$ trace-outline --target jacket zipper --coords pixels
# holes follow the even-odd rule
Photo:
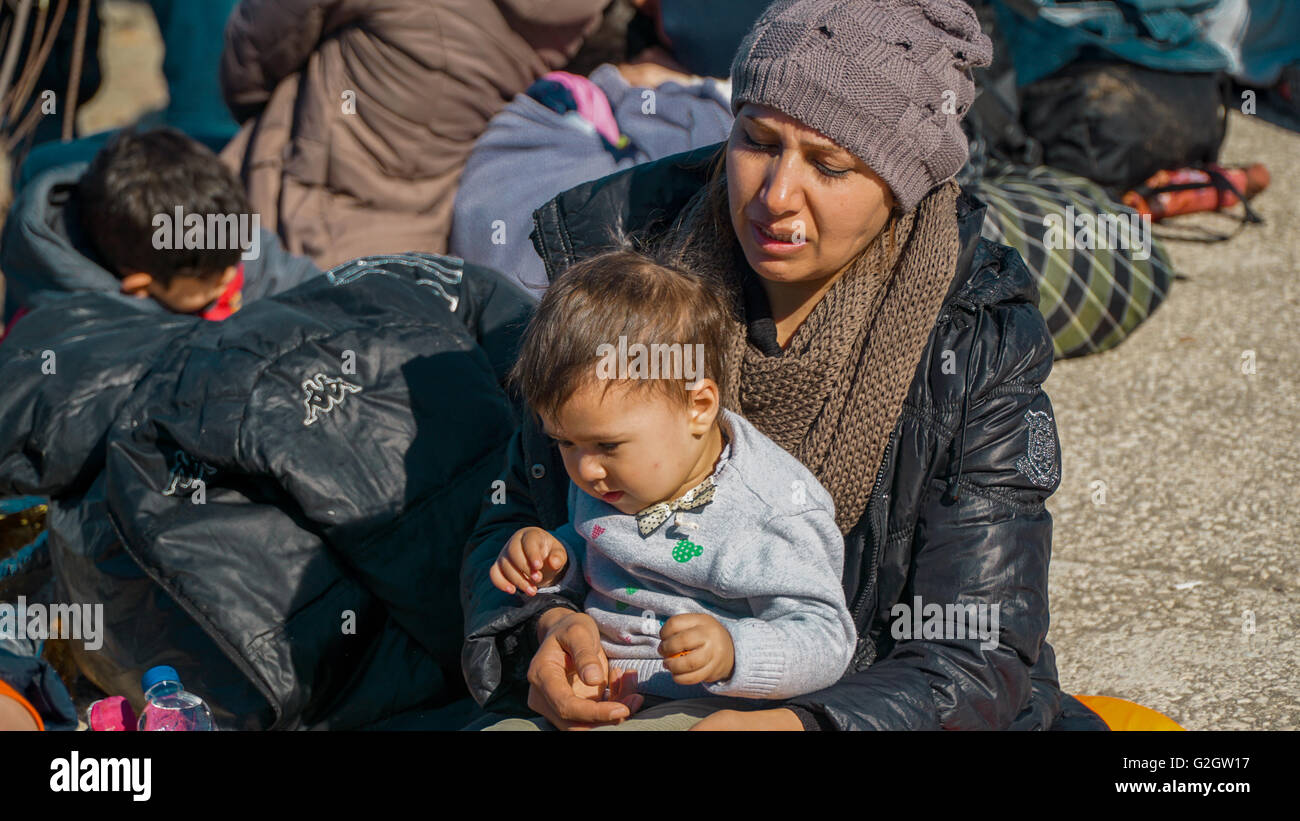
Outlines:
[[[860,590],[852,612],[855,625],[860,625],[869,593],[874,590],[877,581],[879,552],[885,536],[879,529],[872,522],[872,543],[869,574],[867,584]],[[891,432],[871,494],[869,498],[874,500],[881,487],[891,451],[895,440]],[[854,654],[853,665],[857,666],[864,654],[860,652]],[[859,636],[865,646],[868,641],[864,635]]]

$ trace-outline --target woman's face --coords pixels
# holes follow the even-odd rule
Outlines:
[[[749,263],[758,275],[772,282],[810,284],[836,275],[868,245],[886,224],[895,201],[887,185],[863,161],[809,127],[770,107],[747,103],[739,111],[726,149],[727,175],[731,222]]]

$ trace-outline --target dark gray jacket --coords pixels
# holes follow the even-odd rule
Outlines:
[[[957,201],[961,244],[958,267],[885,452],[866,511],[845,540],[844,590],[860,638],[851,669],[835,686],[785,701],[811,729],[1049,729],[1068,710],[1065,722],[1105,729],[1059,688],[1053,648],[1044,640],[1049,626],[1048,583],[1052,519],[1043,502],[1059,485],[1060,457],[1051,404],[1042,386],[1053,364],[1053,344],[1037,305],[1036,283],[1015,251],[979,238],[984,206],[965,195]],[[560,455],[529,417],[509,445],[505,505],[485,504],[467,551],[461,586],[467,637],[462,664],[472,696],[490,710],[526,712],[526,670],[536,647],[535,617],[548,608],[581,606],[558,595],[539,595],[522,604],[493,587],[486,571],[511,532],[530,524],[552,529],[564,521],[567,480]],[[601,251],[613,225],[651,234],[666,227],[705,178],[708,160],[719,148],[712,145],[593,181],[559,195],[536,212],[534,241],[552,278],[571,263]],[[985,650],[977,639],[894,638],[891,610],[920,596],[923,604],[967,602],[999,605],[1000,644]],[[765,321],[749,316],[751,339]]]

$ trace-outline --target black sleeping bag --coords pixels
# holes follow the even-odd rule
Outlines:
[[[463,634],[458,589],[461,550],[499,471],[518,413],[499,385],[533,302],[498,274],[448,257],[404,255],[351,262],[284,294],[258,301],[221,323],[133,312],[119,300],[96,295],[51,297],[22,319],[0,349],[0,492],[50,495],[50,546],[59,593],[64,600],[105,604],[105,646],[93,653],[72,642],[82,671],[106,692],[128,695],[140,707],[139,674],[156,663],[176,667],[186,687],[207,699],[221,728],[362,728],[414,711],[430,715],[466,695],[459,662]],[[56,355],[57,375],[40,374],[45,351]]]

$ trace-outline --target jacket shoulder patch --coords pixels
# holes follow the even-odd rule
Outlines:
[[[1060,468],[1058,462],[1054,420],[1047,412],[1029,410],[1024,414],[1029,426],[1026,454],[1018,459],[1016,463],[1017,469],[1039,487],[1051,487],[1060,479]]]

